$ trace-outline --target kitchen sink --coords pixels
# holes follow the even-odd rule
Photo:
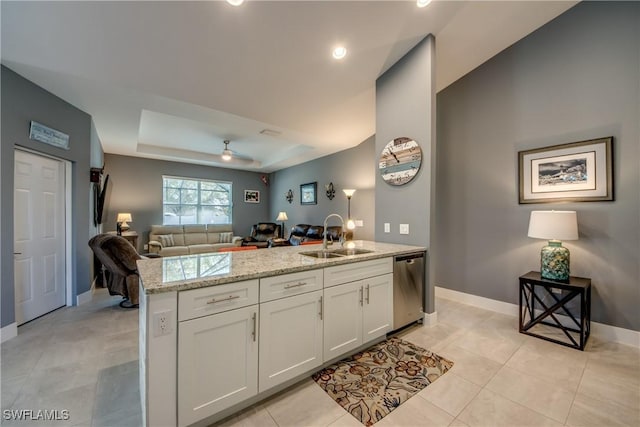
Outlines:
[[[336,251],[312,251],[308,252],[302,252],[299,254],[311,257],[327,259],[325,258],[336,258],[344,256],[344,255],[336,253],[334,252]]]
[[[356,255],[370,253],[374,251],[358,248],[342,248],[340,249],[332,250],[331,252],[336,254],[343,255]]]
[[[343,248],[339,249],[330,250],[322,251],[324,250],[316,251],[302,252],[299,254],[303,255],[318,258],[335,258],[344,256],[364,254],[373,252],[374,251],[364,249],[356,248]]]

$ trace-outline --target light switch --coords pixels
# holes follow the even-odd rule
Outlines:
[[[386,233],[390,233],[390,223],[384,223],[384,232]]]
[[[399,227],[399,233],[402,234],[408,235],[409,233],[409,224],[400,224]]]
[[[356,227],[363,227],[364,225],[363,220],[355,220],[355,223]]]

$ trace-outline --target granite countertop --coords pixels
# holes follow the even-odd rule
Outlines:
[[[302,255],[299,253],[322,250],[321,245],[286,246],[255,250],[228,252],[218,252],[201,254],[138,260],[138,267],[144,292],[148,294],[194,289],[238,281],[278,275],[319,268],[387,257],[427,250],[423,247],[367,241],[354,241],[355,247],[373,251],[365,254],[322,259]],[[328,249],[340,249],[339,245],[335,244]]]

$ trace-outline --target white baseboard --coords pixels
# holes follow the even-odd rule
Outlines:
[[[83,304],[91,301],[93,296],[93,288],[81,294],[77,295],[76,303],[77,305],[81,305]]]
[[[433,326],[437,324],[437,311],[432,312],[434,313],[423,313],[423,325],[426,326]]]
[[[508,315],[518,316],[519,310],[517,305],[487,298],[465,293],[436,286],[435,289],[435,296],[451,300],[473,306]]]
[[[495,300],[435,286],[435,296],[451,300],[484,309],[508,315],[519,316],[519,309],[518,305]],[[640,349],[640,331],[636,331],[613,326],[591,321],[591,335],[605,341],[611,341],[635,347]]]
[[[4,342],[8,340],[17,336],[17,323],[14,322],[0,329],[0,342]]]

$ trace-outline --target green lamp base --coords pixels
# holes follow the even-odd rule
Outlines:
[[[547,246],[542,247],[541,256],[541,278],[557,281],[568,281],[570,274],[570,254],[568,249],[562,246],[561,242],[557,240],[550,240]]]

